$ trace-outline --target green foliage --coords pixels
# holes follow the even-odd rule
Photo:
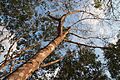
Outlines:
[[[120,61],[120,41],[119,39],[117,43],[116,44],[118,45],[110,45],[113,47],[107,50],[105,50],[105,56],[108,61],[108,62],[107,65],[108,63],[108,68],[111,74],[112,78],[114,78],[118,80],[120,79],[120,63],[119,65]]]
[[[84,48],[82,49],[77,51],[76,49],[76,51],[72,51],[68,49],[67,54],[62,61],[59,62],[52,65],[48,66],[42,69],[47,70],[53,70],[53,72],[56,68],[56,67],[60,66],[61,67],[60,69],[60,73],[59,71],[57,77],[53,78],[50,79],[53,80],[107,80],[107,76],[104,74],[103,74],[102,70],[103,72],[102,68],[101,63],[100,61],[96,61],[97,58],[96,57],[93,51],[88,48]],[[57,59],[59,59],[60,56],[57,56],[61,54],[60,53],[56,53],[56,55],[54,51],[53,54],[48,57],[44,62],[47,63],[53,61]],[[35,76],[37,77],[33,79],[39,79],[36,73],[32,74],[35,75],[30,78],[33,78]]]
[[[61,70],[59,74],[58,72],[58,77],[54,80],[103,80],[107,79],[106,75],[102,74],[101,63],[100,61],[96,61],[96,57],[94,53],[93,54],[92,50],[88,49],[85,49],[85,48],[77,52],[66,51],[69,53],[67,54],[73,53],[73,55],[71,56],[66,57],[63,61],[62,63],[61,61]]]
[[[0,3],[0,15],[2,15],[6,17],[5,21],[3,22],[5,23],[9,22],[8,27],[7,25],[7,29],[12,30],[19,30],[19,29],[24,27],[25,29],[26,27],[25,21],[26,21],[32,17],[33,13],[34,3],[33,5],[32,0],[1,0]]]
[[[14,31],[16,31],[15,34],[16,39],[23,38],[23,40],[17,42],[17,49],[22,50],[20,46],[24,46],[24,48],[29,47],[37,42],[41,43],[43,38],[44,40],[42,41],[49,40],[49,41],[52,40],[57,36],[57,25],[58,23],[47,17],[45,16],[47,15],[37,14],[34,9],[34,8],[36,1],[36,0],[1,0],[0,3],[0,15],[7,16],[6,19],[6,20],[10,21],[9,26],[8,24],[7,29]],[[61,70],[59,74],[58,72],[58,77],[56,77],[56,80],[105,80],[107,76],[102,73],[101,63],[100,61],[96,61],[96,57],[95,53],[91,50],[87,48],[82,48],[84,49],[74,51],[70,51],[68,48],[66,53],[70,54],[73,53],[72,56],[66,56],[63,61],[47,67],[48,68],[44,68],[45,70],[54,69],[59,66],[61,67]],[[112,76],[113,77],[119,79],[120,67],[119,69],[120,64],[117,63],[120,63],[120,46],[118,45],[119,46],[115,46],[109,50],[106,50],[105,52],[106,54],[105,55],[108,60],[108,67]],[[62,0],[61,1],[59,5],[59,1],[57,2],[53,2],[52,4],[52,1],[56,1],[57,0],[47,0],[43,1],[37,0],[39,1],[40,1],[39,5],[43,7],[39,7],[42,9],[41,13],[44,13],[44,11],[49,10],[53,10],[52,14],[53,12],[54,14],[54,10],[58,10],[59,8],[63,10],[73,11],[76,6],[78,3],[73,0],[63,0],[63,3]],[[31,52],[29,50],[27,51],[22,51],[21,55],[22,54],[24,54],[27,56],[22,55],[19,57],[25,57],[23,58],[27,59],[33,55],[28,53],[33,53],[34,53],[34,49],[36,52],[40,47],[41,49],[41,45],[38,46],[34,48],[31,48]],[[54,54],[53,54],[47,58],[45,62],[46,63],[54,60],[59,59],[60,56],[58,56]],[[102,5],[102,1],[100,0],[94,0],[95,8],[100,8]],[[34,21],[28,22],[31,24],[26,24],[25,22],[30,20],[33,15],[36,19],[32,20]],[[41,31],[40,35],[37,35],[36,33],[37,31]],[[59,16],[64,13],[62,12],[60,13],[55,15]],[[0,45],[0,47],[3,51],[5,49]],[[22,35],[26,35],[27,33],[27,36],[20,36]],[[68,37],[65,38],[68,39]],[[65,30],[67,29],[62,29]]]
[[[26,1],[20,0],[11,0],[7,1],[0,1],[1,6],[0,7],[0,11],[5,15],[14,16],[15,17],[19,15],[25,14],[30,13],[32,14],[33,10],[32,12],[31,8],[33,5],[32,6],[31,1],[27,1],[27,0]],[[29,14],[29,15],[30,15],[31,14]]]
[[[101,0],[94,0],[95,7],[94,5],[95,8],[100,8],[102,5]]]

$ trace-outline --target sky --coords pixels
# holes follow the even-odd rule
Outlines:
[[[87,24],[86,26],[89,26],[85,28],[88,29],[89,29],[93,32],[89,35],[87,36],[93,36],[91,37],[97,36],[106,37],[110,36],[112,38],[107,39],[109,43],[110,42],[115,44],[117,42],[118,38],[116,37],[120,28],[119,24],[118,26],[119,22],[113,22],[111,21],[112,24],[109,25],[108,23],[101,22],[101,20],[86,20],[81,22],[83,23],[81,24],[84,24],[84,25],[80,25],[78,26],[82,26],[82,27],[79,27],[84,29],[85,24]],[[95,15],[99,15],[98,16],[103,18],[107,16],[105,14],[104,12],[105,10],[103,5],[101,8],[102,9],[97,9],[93,7],[94,2],[92,1],[94,0],[89,0],[90,4],[92,5],[88,5],[90,6],[85,8],[85,9],[95,14]],[[77,37],[73,36],[72,36],[69,38],[73,41],[81,42],[86,44],[90,42],[89,41],[93,40],[91,41],[93,41],[95,45],[102,46],[106,45],[105,44],[103,41],[96,39],[85,40],[83,39],[78,39]],[[0,61],[4,60],[4,56],[7,52],[10,46],[11,45],[9,40],[5,39],[7,40],[4,40],[1,44],[5,47],[5,51],[0,55]],[[105,61],[103,53],[103,51],[99,49],[95,49],[96,57],[97,55],[101,56],[97,59],[99,60],[103,63],[105,63],[108,61]],[[0,35],[0,40],[7,36],[9,36],[10,33],[9,32],[6,28],[3,28],[6,26],[1,26],[0,24],[0,31],[4,30],[3,31],[3,35]],[[39,16],[39,14],[41,14],[46,15],[44,14],[48,11],[47,10],[45,11],[43,7],[40,5],[36,7],[35,10]],[[88,4],[89,3],[86,3],[88,0],[81,0],[81,3],[77,3],[82,6],[79,6],[75,7],[75,10],[82,8],[84,9],[84,6]],[[71,17],[75,17],[74,15],[72,16],[70,16],[66,19],[65,26],[72,25],[70,24],[71,22],[72,21],[76,21],[76,18],[72,18],[72,20],[69,18]],[[106,73],[108,76],[109,78],[110,76],[109,72],[106,67]],[[17,49],[16,48],[17,44],[15,42],[15,45],[13,47],[13,51]],[[57,69],[54,71],[56,75],[58,73],[55,71],[59,71],[59,68],[55,68]],[[47,43],[42,42],[42,44],[43,46],[49,44]],[[84,34],[82,34],[75,32],[81,36],[84,36]],[[84,17],[88,17],[88,15],[86,14],[84,15],[82,16]],[[115,14],[119,14],[118,13],[116,9]],[[76,17],[80,19],[81,19],[81,16]],[[74,48],[73,46],[71,47],[70,45],[70,48],[73,48],[75,49],[75,45]],[[114,3],[115,1],[115,4],[118,2],[113,0]],[[61,12],[59,12],[59,11],[55,13],[57,14]],[[52,10],[54,10],[54,8],[49,9]],[[33,18],[31,20],[35,18],[33,15]],[[76,0],[76,2],[78,1],[80,0]],[[73,29],[75,28],[77,27],[73,27]],[[36,35],[38,32],[40,31],[36,32]],[[120,9],[118,8],[117,8],[118,10]],[[13,34],[12,38],[14,36]],[[91,17],[90,15],[89,17]]]
[[[107,41],[114,44],[116,43],[118,39],[117,36],[118,32],[120,28],[119,25],[116,25],[120,23],[119,22],[109,21],[102,22],[101,20],[97,20],[93,19],[95,20],[87,20],[80,22],[85,25],[78,25],[83,27],[80,27],[80,28],[88,30],[90,29],[92,31],[90,35],[87,36],[91,37],[95,37],[98,36],[102,38],[105,37],[103,38],[108,38]],[[105,13],[105,11],[108,11],[104,9],[106,8],[103,4],[101,8],[97,9],[92,5],[94,4],[93,0],[88,0],[90,1],[86,0],[81,0],[81,2],[77,4],[79,5],[81,5],[74,8],[76,11],[78,8],[78,11],[81,7],[84,11],[84,6],[90,4],[88,3],[92,4],[88,6],[90,7],[85,7],[86,11],[89,11],[93,13],[101,18],[108,18]],[[90,42],[89,41],[95,42],[93,43],[98,46],[103,46],[107,44],[101,40],[96,39],[92,39],[88,40],[80,39],[74,36],[71,36],[70,38],[72,41],[79,42],[86,44]],[[70,16],[68,16],[64,25],[67,26],[69,26],[77,20],[78,16],[80,20],[81,18],[81,16],[77,15],[77,17],[74,15]],[[103,51],[100,49],[95,49],[96,56],[100,55],[99,56],[98,61],[99,59],[102,63],[106,63],[107,62],[104,57]],[[38,15],[41,14],[43,14],[45,12],[42,6],[38,6],[34,9],[37,11]],[[104,70],[105,74],[107,74],[110,79],[111,77],[111,76],[106,66]],[[68,47],[71,49],[71,50],[77,48],[73,45],[71,46]],[[87,17],[91,17],[93,16],[89,16],[86,14],[85,13],[82,17],[87,18]],[[83,35],[77,32],[75,33],[77,34],[84,37],[85,36],[83,33]],[[54,15],[56,14],[60,14],[59,10],[58,12],[53,13]],[[63,49],[59,51],[63,51],[60,53],[64,53],[65,50]],[[71,28],[73,29],[77,28],[78,30],[78,26],[76,27]],[[53,11],[55,10],[53,9],[49,9]],[[75,1],[77,2],[80,0],[76,1],[78,0]],[[107,23],[109,22],[112,24]],[[73,30],[70,31],[73,32]],[[87,26],[86,28],[84,27]]]

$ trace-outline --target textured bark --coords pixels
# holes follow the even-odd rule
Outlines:
[[[47,56],[49,56],[52,51],[54,51],[55,48],[61,43],[68,33],[70,29],[70,27],[67,31],[66,29],[66,33],[65,31],[61,36],[59,36],[47,45],[46,47],[39,51],[38,52],[36,55],[27,62],[24,64],[14,72],[7,77],[8,80],[26,80],[34,71],[38,69],[40,65]]]

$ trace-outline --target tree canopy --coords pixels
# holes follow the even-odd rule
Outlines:
[[[53,42],[57,37],[62,36],[57,33],[60,31],[66,32],[69,27],[70,31],[65,37],[59,46],[48,56],[46,56],[45,60],[39,65],[39,69],[37,68],[28,79],[29,80],[39,79],[44,80],[82,80],[113,80],[111,79],[120,80],[120,67],[119,69],[120,63],[120,54],[119,35],[119,29],[120,29],[119,25],[120,21],[119,6],[119,0],[81,0],[1,0],[0,3],[0,60],[0,78],[2,79],[6,78],[11,75],[24,64],[34,57],[38,51],[44,49],[48,45]],[[63,28],[61,30],[57,28]]]

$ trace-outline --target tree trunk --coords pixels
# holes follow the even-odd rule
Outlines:
[[[52,50],[53,52],[55,48],[61,43],[68,33],[70,29],[70,28],[65,31],[67,32],[65,32],[60,36],[59,36],[48,44],[46,47],[39,51],[38,52],[36,55],[27,62],[20,67],[14,72],[10,74],[7,78],[9,80],[25,80],[30,76],[31,76],[32,73],[39,68],[40,65],[46,57],[50,55],[51,52],[52,54]]]

